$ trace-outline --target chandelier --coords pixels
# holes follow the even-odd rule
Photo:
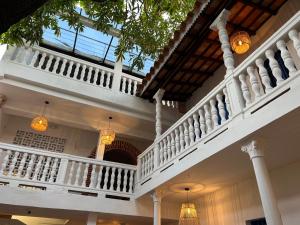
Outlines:
[[[189,202],[188,196],[188,192],[191,190],[189,188],[185,188],[185,190],[187,194],[187,202],[182,204],[181,209],[179,221],[179,225],[199,225],[199,224],[196,207],[195,208],[195,204]]]
[[[250,47],[251,43],[251,41],[250,37],[247,32],[241,31],[234,34],[230,37],[230,42],[232,50],[238,54],[242,54],[248,51]]]
[[[112,117],[109,117],[109,119],[108,128],[106,129],[101,130],[101,144],[110,145],[114,141],[115,137],[115,133],[110,127],[110,122],[112,119]]]
[[[45,101],[45,103],[42,114],[33,118],[31,124],[31,128],[36,131],[41,132],[43,132],[47,130],[48,126],[48,120],[46,116],[45,115],[46,108],[49,103],[48,101]]]

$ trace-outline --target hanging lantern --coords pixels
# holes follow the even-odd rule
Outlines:
[[[181,207],[181,209],[179,221],[179,225],[199,225],[199,219],[198,221],[197,211],[194,203],[189,203],[188,197],[188,193],[190,189],[189,188],[185,188],[185,189],[187,193],[187,203],[183,203]]]
[[[31,126],[32,129],[39,132],[43,132],[47,130],[48,128],[48,121],[47,117],[44,116],[45,111],[47,106],[49,103],[48,101],[45,101],[45,105],[43,111],[44,112],[40,115],[32,119]]]
[[[232,50],[238,54],[242,54],[247,52],[249,49],[251,45],[251,41],[250,37],[247,32],[241,31],[232,35],[230,39],[230,42]]]
[[[101,143],[107,145],[111,145],[115,138],[115,132],[111,129],[110,128],[110,122],[112,119],[112,117],[109,117],[109,125],[107,129],[105,129],[101,130]]]

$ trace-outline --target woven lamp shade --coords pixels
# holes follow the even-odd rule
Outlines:
[[[241,31],[242,32],[238,32],[232,35],[230,39],[230,43],[233,51],[237,53],[237,54],[241,54],[246,53],[249,49],[251,45],[251,41],[250,37],[247,32]]]
[[[115,132],[111,129],[104,129],[102,130],[101,131],[101,143],[107,145],[113,144],[111,143],[114,141],[115,137]]]
[[[196,209],[195,204],[191,203],[183,203],[181,207],[181,209],[179,221],[179,225],[200,225],[199,222]]]
[[[48,119],[46,117],[42,116],[38,116],[34,118],[33,119],[31,123],[31,128],[36,131],[43,132],[47,130],[48,126]]]

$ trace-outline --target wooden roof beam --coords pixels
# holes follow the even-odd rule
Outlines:
[[[245,31],[251,36],[255,35],[257,33],[254,31],[249,29],[249,28],[242,26],[238,24],[233,23],[228,21],[228,23],[227,21],[228,26],[232,27],[234,30],[239,31]]]
[[[243,3],[244,4],[248,5],[257,9],[261,10],[274,16],[275,15],[277,14],[277,10],[272,10],[271,8],[261,5],[263,4],[256,3],[250,0],[238,0],[238,1]]]

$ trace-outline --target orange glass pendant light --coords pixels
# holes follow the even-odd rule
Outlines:
[[[248,33],[243,31],[241,31],[234,34],[230,37],[230,42],[232,50],[238,54],[243,54],[247,52],[250,48],[251,44],[251,40],[250,37]]]
[[[46,101],[45,102],[44,108],[42,114],[33,118],[31,124],[31,128],[36,131],[41,132],[43,132],[47,130],[48,128],[48,120],[46,116],[44,115],[45,113],[46,108],[49,103],[50,102]]]
[[[191,190],[189,188],[185,188],[185,190],[187,193],[187,202],[182,204],[181,208],[179,221],[179,225],[199,225],[199,221],[195,204],[189,202],[188,196],[188,192]]]
[[[110,122],[112,119],[112,117],[109,117],[109,124],[107,129],[105,129],[101,130],[101,143],[107,145],[113,144],[111,143],[113,142],[115,138],[115,134],[114,129],[113,131],[110,127]]]

